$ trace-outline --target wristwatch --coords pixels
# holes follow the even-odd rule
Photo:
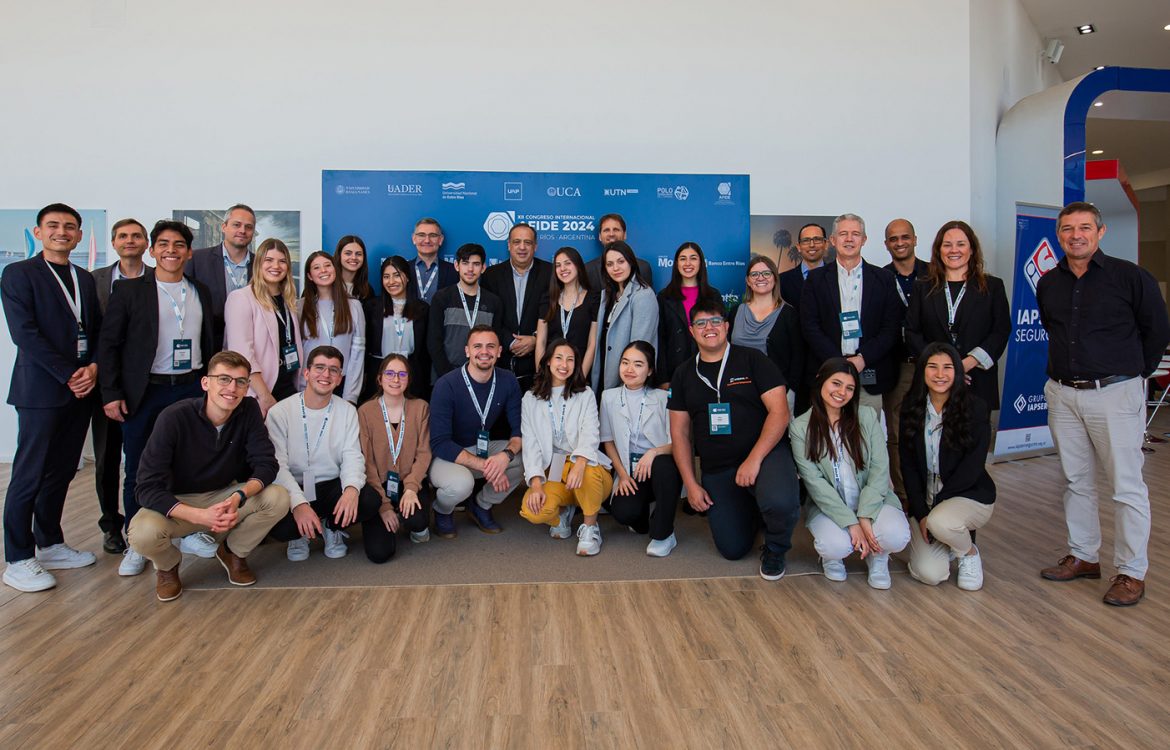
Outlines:
[[[503,452],[508,455],[510,461],[516,457],[516,453],[509,448],[504,448]]]

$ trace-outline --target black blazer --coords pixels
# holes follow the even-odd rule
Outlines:
[[[604,289],[604,271],[601,255],[585,263],[587,277],[592,291],[599,293]],[[652,267],[646,260],[640,257],[636,257],[640,273],[645,284],[653,289]]]
[[[875,395],[886,393],[895,387],[899,376],[899,366],[891,354],[900,336],[903,307],[896,293],[892,274],[863,260],[862,293],[860,320],[862,333],[858,350],[864,359],[867,367],[875,370],[875,386],[865,386],[866,391]],[[812,367],[819,368],[827,359],[843,356],[841,349],[840,301],[837,264],[833,261],[809,272],[801,293],[800,320],[804,337],[810,348]]]
[[[1010,310],[1002,280],[994,276],[987,275],[987,293],[980,292],[975,285],[969,283],[956,313],[954,333],[960,355],[964,357],[975,348],[982,348],[996,364],[989,370],[977,368],[970,372],[971,382],[970,389],[993,409],[998,408],[1000,400],[998,369],[998,361],[1004,352],[1011,333]],[[952,343],[948,329],[946,295],[942,289],[931,291],[931,283],[927,278],[916,281],[906,320],[907,345],[915,356],[931,342]]]
[[[666,289],[657,294],[659,306],[658,335],[655,369],[655,383],[659,385],[669,382],[676,369],[688,359],[693,359],[697,352],[697,346],[692,336],[682,300],[666,297]],[[712,286],[711,291],[714,297],[722,298],[721,292]]]
[[[806,375],[806,349],[799,323],[799,316],[792,304],[786,302],[779,312],[766,340],[766,355],[776,364],[783,374],[788,390],[794,393],[798,401],[805,385],[808,381]],[[747,303],[741,303],[729,313],[732,325],[733,334],[739,306]]]
[[[800,305],[801,293],[804,282],[804,277],[801,271],[802,264],[798,264],[797,266],[779,274],[778,281],[781,296],[784,301],[793,306],[798,310]]]
[[[459,279],[458,273],[452,263],[437,258],[438,276],[432,288],[432,295],[439,290],[457,284]],[[415,292],[421,301],[421,289],[418,284],[416,263],[418,259],[418,255],[407,261],[411,271],[408,284]]]
[[[383,296],[374,296],[362,302],[366,323],[366,361],[364,371],[364,380],[359,401],[364,401],[380,393],[377,383],[378,368],[384,355],[382,350],[383,310]],[[431,360],[428,348],[428,326],[430,307],[421,298],[417,301],[422,307],[420,315],[412,322],[414,341],[414,352],[407,357],[411,371],[411,394],[429,401],[431,390]]]
[[[14,407],[49,408],[65,406],[75,402],[76,398],[66,384],[82,364],[77,359],[77,322],[53,271],[49,268],[42,252],[28,259],[7,265],[0,280],[0,292],[11,338],[17,350],[7,402]],[[86,334],[90,362],[94,362],[100,342],[102,316],[95,283],[91,274],[85,269],[75,266],[81,301],[82,324]]]
[[[224,310],[228,292],[224,275],[224,250],[222,244],[217,246],[193,250],[192,256],[185,269],[185,275],[192,280],[201,283],[209,290],[213,313],[212,335],[213,339],[213,353],[222,350],[224,334]],[[247,276],[251,281],[253,253],[249,252]]]
[[[147,387],[156,352],[159,329],[158,291],[153,274],[116,282],[103,323],[102,344],[98,356],[102,404],[125,399],[129,414],[134,414],[140,405]],[[193,280],[203,317],[200,334],[200,345],[204,371],[209,360],[218,351],[213,348],[211,296],[209,290],[199,282]]]
[[[501,323],[495,327],[502,333],[499,365],[510,370],[519,378],[534,376],[536,366],[534,354],[523,357],[514,357],[509,349],[513,334],[534,336],[541,311],[547,310],[548,294],[552,272],[552,264],[535,257],[525,288],[522,313],[517,317],[515,288],[511,264],[507,261],[495,264],[484,271],[480,285],[500,298],[502,305]]]
[[[952,497],[963,497],[985,504],[993,504],[996,498],[996,487],[986,469],[986,459],[990,444],[990,423],[987,405],[976,395],[970,398],[970,430],[975,439],[973,447],[963,455],[947,447],[944,434],[940,442],[939,466],[942,485],[934,500],[936,504]],[[906,434],[907,421],[903,418],[900,423],[899,446],[900,465],[909,507],[909,514],[918,521],[930,512],[926,497],[928,473],[924,435],[919,434],[912,438]],[[906,404],[904,400],[902,414],[906,414]]]

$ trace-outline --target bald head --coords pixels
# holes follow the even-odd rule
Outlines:
[[[912,259],[915,255],[917,239],[913,225],[909,220],[900,218],[892,221],[886,226],[884,243],[893,261],[897,262]]]

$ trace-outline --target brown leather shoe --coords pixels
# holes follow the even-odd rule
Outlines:
[[[245,558],[240,557],[231,552],[225,540],[216,551],[216,557],[227,572],[229,582],[238,586],[248,586],[254,584],[257,579],[250,569]]]
[[[156,570],[156,596],[160,602],[169,602],[181,596],[183,590],[181,581],[178,573],[180,564],[176,564],[176,566],[169,570]]]
[[[1090,563],[1079,559],[1072,555],[1065,555],[1055,566],[1042,569],[1040,573],[1044,579],[1056,581],[1068,581],[1078,578],[1100,579],[1100,568],[1099,563]]]
[[[1144,597],[1144,581],[1136,579],[1124,574],[1118,574],[1111,579],[1112,584],[1102,600],[1107,604],[1117,606],[1131,606],[1136,604]]]

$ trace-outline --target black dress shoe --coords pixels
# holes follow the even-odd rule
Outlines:
[[[105,552],[112,554],[122,554],[127,548],[125,541],[120,530],[112,530],[104,532],[103,539],[103,548]]]

